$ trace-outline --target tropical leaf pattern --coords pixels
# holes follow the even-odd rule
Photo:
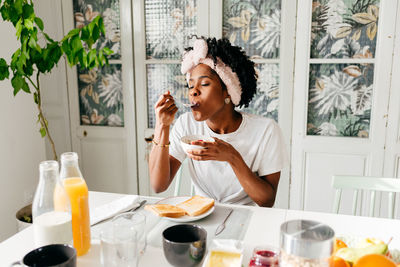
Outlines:
[[[256,64],[256,71],[259,77],[257,83],[257,92],[253,99],[250,103],[248,107],[240,110],[246,111],[244,112],[255,114],[274,119],[276,121],[278,121],[279,95],[279,64]]]
[[[123,101],[123,92],[121,72],[122,64],[109,64],[111,65],[89,71],[77,66],[78,78],[79,101],[81,125],[87,125],[116,126],[124,126]],[[107,47],[114,51],[110,58],[118,62],[121,57],[120,38],[120,15],[119,0],[73,0],[75,27],[80,28],[91,22],[97,16],[101,14],[103,18],[106,34],[99,39],[93,46],[99,49]]]
[[[185,47],[189,46],[189,40],[187,37],[197,33],[197,0],[188,1],[182,0],[167,1],[159,0],[145,0],[145,21],[146,43],[146,53],[147,59],[180,59]]]
[[[189,103],[188,96],[188,89],[185,76],[181,74],[180,69],[180,64],[147,64],[147,85],[148,93],[147,91],[148,123],[148,128],[154,128],[155,124],[155,119],[154,106],[158,99],[160,95],[169,90],[171,94],[174,98],[178,109],[177,115],[176,113],[175,118],[179,117],[183,113],[190,111],[190,108],[184,107],[181,103]]]
[[[376,40],[378,28],[379,14],[379,0],[314,0],[312,6],[311,48],[310,53],[311,58],[374,58],[376,47]]]
[[[106,33],[105,36],[100,37],[93,46],[99,50],[105,47],[108,47],[115,52],[110,58],[113,59],[120,59],[121,55],[120,44],[121,37],[120,32],[120,13],[119,0],[73,0],[73,5],[75,24],[75,28],[80,28],[91,22],[92,20],[100,14],[102,15]]]
[[[353,136],[357,137],[368,138],[370,125],[371,107],[373,92],[373,76],[374,68],[373,64],[311,64],[310,69],[309,98],[307,132],[310,135],[341,136]]]
[[[223,23],[223,36],[229,39],[232,44],[243,47],[250,58],[279,58],[280,37],[281,29],[281,0],[272,0],[268,1],[262,0],[224,0],[223,5],[224,10]]]
[[[119,126],[124,126],[123,99],[123,93],[121,75],[121,64],[113,64],[99,69],[93,69],[89,71],[78,67],[78,76],[79,96],[80,112],[81,124],[84,125]]]

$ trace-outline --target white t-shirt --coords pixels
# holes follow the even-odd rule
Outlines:
[[[241,124],[238,129],[234,132],[226,134],[218,134],[212,131],[204,121],[199,122],[195,120],[191,111],[180,116],[175,123],[170,134],[170,155],[182,162],[187,156],[180,143],[180,138],[187,135],[199,134],[218,138],[230,144],[238,151],[249,168],[259,176],[263,176],[281,171],[285,166],[287,162],[287,155],[281,131],[278,125],[274,120],[246,113],[241,113],[243,118]],[[242,187],[229,163],[220,161],[198,161],[188,158],[189,162],[189,170],[196,194],[212,198],[221,203],[241,204],[254,205],[254,201],[249,197]]]

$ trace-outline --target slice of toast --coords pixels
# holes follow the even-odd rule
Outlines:
[[[178,207],[186,211],[186,213],[190,216],[197,216],[204,213],[214,206],[214,199],[209,198],[196,195],[189,199],[183,202],[176,205]]]
[[[182,209],[172,205],[166,204],[156,204],[152,205],[146,205],[144,209],[154,212],[157,215],[161,217],[166,217],[177,218],[185,215],[186,214],[185,210]]]

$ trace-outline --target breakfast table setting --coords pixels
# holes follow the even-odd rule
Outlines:
[[[214,266],[206,264],[214,245],[222,242],[231,242],[227,246],[234,246],[234,251],[239,251],[241,266],[250,266],[256,248],[265,248],[279,251],[284,245],[282,239],[286,240],[282,235],[282,227],[284,223],[297,221],[318,223],[310,228],[326,227],[337,237],[341,237],[349,243],[357,239],[370,238],[374,240],[381,240],[389,244],[388,249],[393,259],[397,258],[400,245],[400,221],[389,219],[303,211],[216,203],[207,215],[194,220],[186,219],[159,217],[144,206],[160,203],[170,203],[191,197],[173,197],[165,199],[154,197],[130,195],[89,191],[89,205],[91,212],[91,246],[89,251],[84,255],[77,257],[76,266],[82,267],[99,266],[107,266],[102,250],[102,234],[110,228],[115,218],[127,211],[145,217],[143,228],[140,232],[144,237],[145,246],[137,250],[136,259],[137,266],[171,266],[171,251],[166,248],[166,230],[187,225],[198,228],[204,232],[204,250],[195,265],[202,266]],[[35,248],[33,227],[31,226],[0,243],[0,266],[9,266],[13,263],[21,260],[27,253]],[[188,236],[182,229],[178,231],[178,238]],[[127,206],[128,197],[131,203]],[[97,214],[97,218],[93,218],[93,214]],[[125,237],[128,232],[124,232]],[[323,235],[327,234],[326,230]]]

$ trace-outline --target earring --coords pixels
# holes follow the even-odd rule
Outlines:
[[[224,102],[226,103],[224,104],[229,104],[230,102],[230,98],[226,97],[228,98],[225,98]]]

